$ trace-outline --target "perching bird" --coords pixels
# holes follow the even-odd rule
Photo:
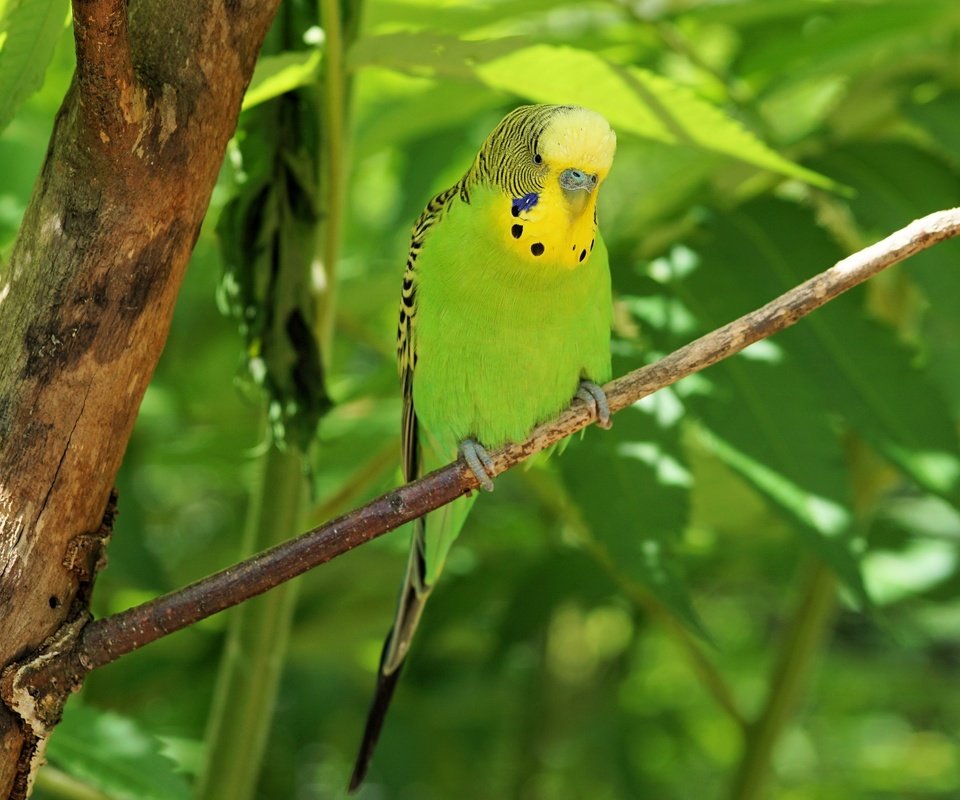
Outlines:
[[[531,105],[512,110],[489,135],[469,170],[457,184],[432,199],[414,226],[403,281],[398,333],[398,357],[403,393],[402,449],[404,474],[408,482],[455,459],[459,451],[485,489],[493,490],[486,449],[524,439],[536,424],[558,415],[577,396],[592,406],[601,424],[610,425],[606,399],[598,384],[610,378],[611,291],[607,252],[597,229],[597,194],[611,167],[616,145],[615,134],[601,115],[577,106]],[[475,498],[463,497],[415,522],[412,545],[394,624],[383,646],[377,686],[349,789],[357,789],[364,777],[398,678],[423,608]]]

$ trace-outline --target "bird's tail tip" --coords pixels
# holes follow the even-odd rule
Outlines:
[[[355,766],[348,785],[347,792],[352,795],[359,789],[365,778],[368,766],[367,764],[361,764],[359,760]]]
[[[352,794],[362,784],[367,772],[384,723],[385,718],[406,658],[406,653],[420,619],[425,602],[430,592],[424,578],[425,565],[422,556],[423,539],[424,535],[423,522],[418,522],[408,562],[406,578],[402,589],[394,624],[383,646],[375,691],[348,790]]]
[[[403,661],[391,673],[385,674],[382,670],[378,675],[376,689],[368,716],[354,768],[348,786],[348,793],[354,793],[362,784],[369,768],[373,753],[379,738],[387,711],[403,666]]]

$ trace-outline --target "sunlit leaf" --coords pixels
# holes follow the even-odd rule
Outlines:
[[[912,541],[900,552],[876,551],[867,554],[863,561],[864,578],[871,595],[879,605],[885,605],[927,591],[948,578],[956,572],[960,555],[956,542],[923,539]]]
[[[945,402],[928,376],[914,364],[914,356],[887,328],[865,316],[860,291],[843,295],[776,338],[818,389],[822,404],[876,446],[917,483],[944,496],[956,498],[960,492],[960,454],[955,427]],[[768,201],[748,205],[735,213],[718,216],[712,225],[710,243],[703,251],[704,263],[697,276],[715,275],[711,291],[700,295],[704,304],[714,310],[714,316],[733,316],[762,303],[835,262],[842,255],[821,230],[814,226],[808,213],[790,204]],[[826,423],[822,415],[808,424],[820,427]],[[731,306],[730,300],[740,298],[739,310]],[[722,275],[726,289],[716,283]]]
[[[249,86],[243,99],[242,108],[245,110],[290,91],[309,85],[316,82],[321,62],[321,50],[302,50],[264,56],[259,59]]]
[[[817,163],[857,191],[846,202],[863,237],[870,240],[882,237],[915,219],[937,210],[956,206],[960,197],[960,173],[936,155],[906,144],[872,143],[836,149]],[[960,306],[960,241],[946,241],[913,257],[900,268],[908,281],[914,281],[922,290],[927,308],[923,316],[923,356],[926,368],[949,395],[955,413],[960,413],[960,316],[957,311]],[[957,119],[958,97],[954,96],[952,118]],[[951,139],[941,140],[951,147]],[[948,105],[940,114],[948,114]]]
[[[383,27],[426,28],[459,35],[486,26],[502,26],[504,21],[519,18],[526,18],[568,6],[580,6],[583,0],[526,0],[519,2],[512,0],[475,0],[468,2],[425,0],[380,0],[370,3],[366,13],[366,25],[373,30]]]
[[[574,103],[591,108],[605,115],[616,130],[664,142],[691,146],[722,154],[780,174],[798,178],[820,186],[833,186],[832,182],[823,176],[794,164],[771,149],[743,126],[690,90],[648,70],[615,64],[594,53],[570,47],[535,45],[475,66],[476,72],[486,84],[537,102]]]
[[[67,707],[63,719],[56,729],[47,749],[47,757],[53,764],[104,791],[117,800],[179,800],[190,795],[190,787],[184,777],[176,772],[174,762],[161,754],[164,744],[133,720],[111,711],[102,711],[72,701]]]
[[[25,100],[42,85],[43,79],[57,42],[64,29],[69,11],[68,0],[9,0],[0,11],[4,12],[0,20],[0,115],[0,132],[7,126]]]
[[[507,97],[475,84],[464,84],[457,82],[440,81],[431,83],[393,98],[381,88],[378,94],[376,105],[369,109],[359,108],[356,129],[356,145],[359,152],[370,152],[390,145],[397,147],[412,139],[429,135],[473,121],[485,113],[502,106]]]
[[[712,368],[707,375],[712,384],[710,393],[695,393],[686,398],[686,405],[702,421],[701,439],[713,453],[765,495],[792,521],[808,546],[825,560],[862,601],[866,601],[856,562],[852,512],[849,507],[849,478],[843,466],[843,454],[835,427],[823,418],[812,423],[810,411],[822,402],[817,387],[792,358],[774,342],[749,350]],[[722,291],[726,276],[703,272],[690,286],[699,294]],[[693,312],[706,316],[701,304],[694,307]],[[707,259],[704,270],[718,269]],[[737,291],[730,291],[727,300],[735,300]]]
[[[559,460],[569,495],[579,508],[594,537],[609,554],[617,572],[641,583],[694,630],[700,633],[704,631],[677,568],[673,552],[687,522],[691,477],[685,465],[675,418],[668,423],[658,418],[653,407],[631,408],[618,415],[613,429],[607,433],[591,430]]]
[[[802,80],[812,75],[835,73],[847,75],[891,62],[929,43],[932,30],[939,36],[948,36],[960,26],[960,10],[954,0],[928,0],[919,4],[910,0],[887,0],[887,2],[838,4],[836,9],[819,2],[820,12],[800,28],[795,25],[785,25],[776,30],[767,29],[764,36],[748,52],[738,65],[744,74],[759,74],[780,84]]]
[[[479,40],[464,40],[452,35],[426,31],[422,32],[407,32],[365,37],[358,40],[351,49],[349,57],[350,68],[373,67],[388,68],[423,76],[443,75],[449,77],[472,78],[476,66],[524,47],[527,43],[523,37]]]

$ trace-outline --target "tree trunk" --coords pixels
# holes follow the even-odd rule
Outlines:
[[[165,342],[178,289],[201,224],[259,47],[279,0],[140,0],[128,16],[124,0],[73,0],[78,71],[57,118],[49,149],[10,261],[0,273],[0,673],[0,797],[24,797],[50,727],[58,720],[60,707],[44,708],[17,688],[18,663],[28,662],[57,637],[70,639],[86,620],[88,590],[109,531],[108,499],[141,400]]]

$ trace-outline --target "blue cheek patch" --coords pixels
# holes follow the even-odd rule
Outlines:
[[[528,211],[539,202],[539,193],[529,193],[521,197],[512,199],[512,214],[515,218],[522,212]]]

